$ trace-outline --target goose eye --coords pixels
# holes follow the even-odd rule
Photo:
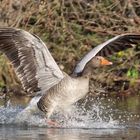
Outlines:
[[[100,60],[100,58],[98,57],[95,59]]]

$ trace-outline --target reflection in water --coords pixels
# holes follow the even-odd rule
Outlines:
[[[12,97],[7,108],[2,106],[3,102],[1,100],[0,113],[0,139],[4,140],[8,139],[13,140],[18,139],[22,140],[26,139],[26,140],[30,139],[53,140],[85,140],[89,139],[102,140],[102,139],[106,140],[111,139],[111,140],[126,139],[135,139],[140,140],[140,96],[132,96],[125,98],[119,99],[113,98],[88,98],[85,100],[81,101],[75,105],[74,105],[71,113],[68,120],[63,117],[63,114],[57,113],[53,116],[60,124],[63,129],[52,129],[47,127],[46,121],[43,115],[36,113],[25,120],[19,124],[15,121],[16,115],[27,105],[31,98],[24,98]]]
[[[121,139],[130,140],[134,140],[132,139],[139,140],[140,138],[140,130],[138,129],[55,129],[49,128],[51,129],[44,128],[40,128],[34,127],[36,128],[12,127],[0,127],[0,140],[9,140],[7,139],[14,140],[53,140],[123,140]]]

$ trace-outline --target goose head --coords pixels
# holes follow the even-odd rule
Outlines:
[[[90,63],[86,64],[93,68],[97,68],[103,66],[110,65],[114,64],[105,58],[101,56],[97,56],[92,59],[90,59],[92,60],[88,62]]]
[[[90,60],[85,66],[83,70],[80,74],[82,76],[89,76],[87,77],[91,76],[91,75],[94,70],[94,69],[104,66],[110,65],[114,64],[105,58],[101,56],[96,56]]]

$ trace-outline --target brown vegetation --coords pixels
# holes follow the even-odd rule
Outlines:
[[[97,0],[72,0],[68,1],[62,0],[31,0],[0,0],[0,27],[6,26],[22,28],[28,31],[36,34],[42,38],[46,43],[52,54],[62,69],[69,73],[71,72],[77,60],[86,53],[86,52],[100,43],[115,35],[130,32],[140,32],[140,1],[134,0],[103,0],[105,1]],[[125,52],[126,53],[121,52],[110,58],[114,62],[114,66],[98,70],[92,78],[94,82],[96,81],[100,82],[103,87],[107,87],[107,90],[120,92],[127,91],[132,89],[139,90],[140,81],[139,76],[140,69],[140,65],[139,61],[140,55],[139,53],[140,47],[137,46],[134,50],[129,50]],[[18,84],[18,80],[16,79],[10,64],[2,55],[0,61],[0,87],[6,86],[11,87]]]

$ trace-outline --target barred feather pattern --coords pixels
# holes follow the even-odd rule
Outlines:
[[[56,108],[58,108],[64,111],[68,109],[73,104],[78,101],[78,100],[82,98],[88,93],[89,89],[89,80],[90,79],[81,77],[77,78],[73,78],[67,75],[66,75],[64,79],[53,87],[48,90],[41,98],[37,104],[39,109],[45,113],[48,118],[49,118],[52,113],[53,113]]]
[[[0,28],[0,51],[2,51],[8,58],[12,63],[15,69],[15,71],[17,75],[20,80],[25,91],[27,91],[29,95],[35,95],[37,91],[41,91],[43,93],[63,79],[63,74],[57,65],[46,46],[40,38],[27,32],[23,30],[12,28]]]

